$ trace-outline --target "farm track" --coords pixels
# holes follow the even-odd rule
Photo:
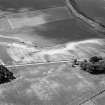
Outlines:
[[[66,4],[68,8],[72,13],[74,16],[80,19],[92,27],[95,31],[105,34],[105,26],[104,25],[97,22],[91,18],[86,15],[84,14],[86,13],[84,13],[79,9],[78,4],[74,1],[76,0],[66,0]]]
[[[17,67],[26,66],[30,66],[37,65],[35,66],[40,65],[46,65],[53,64],[66,63],[73,64],[71,62],[67,60],[68,61],[64,60],[66,61],[53,62],[41,63],[36,63],[28,64],[24,64],[12,65],[4,65],[8,68]]]

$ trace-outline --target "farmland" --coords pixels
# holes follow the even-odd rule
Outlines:
[[[87,23],[89,22],[82,21],[82,18],[77,18],[68,9],[63,1],[51,0],[44,0],[34,1],[36,6],[34,6],[27,1],[23,6],[24,8],[19,9],[21,6],[17,0],[16,1],[18,6],[14,5],[12,0],[10,7],[16,6],[16,8],[12,9],[8,9],[9,7],[4,7],[8,12],[3,13],[4,10],[2,6],[1,10],[1,14],[6,14],[1,16],[0,23],[0,63],[6,66],[9,70],[13,72],[16,78],[16,79],[8,83],[2,84],[0,86],[0,105],[81,105],[94,97],[99,95],[104,91],[105,83],[105,79],[104,75],[93,75],[81,70],[80,66],[72,67],[72,63],[74,59],[82,60],[86,58],[89,58],[93,56],[101,56],[105,57],[105,42],[104,35],[95,30]],[[4,3],[5,5],[5,0],[3,1],[1,0],[0,4]],[[32,5],[33,9],[27,8]],[[43,6],[37,6],[42,4],[42,2]]]

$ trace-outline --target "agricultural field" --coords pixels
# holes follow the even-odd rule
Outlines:
[[[77,65],[74,65],[76,60],[82,61],[90,58],[94,56],[105,57],[105,35],[104,37],[105,32],[104,21],[103,17],[101,18],[93,17],[93,15],[97,16],[97,13],[99,8],[97,8],[97,11],[92,14],[94,10],[93,7],[94,1],[87,0],[34,0],[0,0],[0,64],[4,66],[13,73],[16,78],[8,83],[0,84],[0,105],[104,105],[105,92],[105,74],[100,74],[94,75],[81,69],[81,67]],[[103,0],[100,0],[100,2],[97,2],[94,6],[98,6],[104,5]],[[89,8],[86,4],[91,4]],[[102,16],[102,14],[98,14],[98,16]],[[90,12],[86,9],[92,10]]]

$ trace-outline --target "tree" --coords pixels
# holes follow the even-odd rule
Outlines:
[[[92,56],[94,57],[92,57],[88,60],[93,63],[98,62],[100,61],[98,60],[102,60],[102,57]]]
[[[10,82],[12,80],[16,79],[16,78],[13,74],[13,73],[8,70],[4,65],[0,65],[0,84]]]
[[[101,57],[93,56],[95,57],[91,57],[87,62],[85,60],[80,62],[80,66],[81,70],[83,70],[92,74],[105,74],[105,59],[104,59]]]

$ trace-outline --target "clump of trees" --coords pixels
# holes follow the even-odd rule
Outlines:
[[[89,60],[84,59],[84,60],[79,62],[76,60],[74,60],[74,65],[79,65],[81,69],[82,70],[83,70],[92,74],[98,74],[96,75],[101,74],[105,74],[105,58],[100,57],[96,56],[94,56],[88,59]]]
[[[11,71],[8,70],[4,65],[0,65],[0,84],[6,83],[11,81],[12,80],[16,79],[16,78]]]

